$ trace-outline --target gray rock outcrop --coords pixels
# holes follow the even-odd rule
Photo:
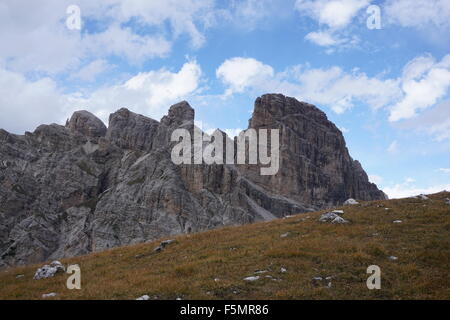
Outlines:
[[[249,123],[250,128],[280,129],[281,149],[281,164],[279,172],[273,176],[260,176],[258,165],[212,164],[175,165],[171,160],[171,132],[181,127],[193,132],[195,111],[185,101],[171,107],[168,114],[159,122],[123,108],[110,115],[108,128],[92,114],[86,111],[77,111],[65,125],[41,125],[34,132],[16,136],[0,129],[0,267],[25,264],[79,255],[114,247],[153,240],[178,234],[196,232],[227,225],[237,225],[272,219],[338,205],[351,197],[362,200],[385,199],[385,194],[367,180],[367,176],[359,163],[350,157],[342,134],[326,117],[324,113],[312,105],[279,95],[265,95],[256,100],[254,113]]]

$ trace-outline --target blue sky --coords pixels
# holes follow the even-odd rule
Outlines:
[[[450,36],[450,0],[389,0],[381,1],[359,0],[221,0],[106,0],[97,2],[67,0],[12,1],[0,0],[0,128],[19,134],[33,130],[41,123],[64,123],[74,110],[85,109],[94,113],[107,123],[108,115],[122,106],[159,120],[173,103],[187,99],[196,110],[196,119],[203,122],[204,129],[222,128],[233,134],[247,127],[255,98],[264,93],[282,93],[315,104],[343,131],[351,155],[360,161],[372,180],[392,198],[450,189]],[[379,10],[381,29],[369,29],[366,22],[374,17],[374,11]],[[81,28],[76,29],[77,11],[67,10],[72,4],[80,10]]]

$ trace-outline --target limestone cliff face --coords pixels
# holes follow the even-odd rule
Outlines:
[[[179,127],[194,131],[194,110],[185,101],[171,107],[168,114],[159,122],[123,108],[110,116],[108,128],[92,114],[86,111],[76,112],[65,126],[55,125],[42,125],[33,132],[20,136],[0,130],[0,267],[38,262],[50,259],[72,256],[182,233],[196,232],[222,226],[249,223],[312,210],[341,203],[350,197],[363,200],[381,199],[386,196],[372,184],[358,162],[351,159],[340,131],[326,118],[325,114],[313,106],[281,95],[266,95],[256,100],[254,113],[250,123],[251,128],[279,128],[281,135],[281,164],[278,175],[260,177],[258,165],[175,165],[171,160],[171,132]]]
[[[348,198],[367,200],[383,199],[387,196],[374,184],[369,182],[366,174],[359,163],[351,158],[347,149],[344,138],[341,132],[333,123],[329,121],[324,113],[313,105],[280,95],[269,94],[256,99],[253,115],[249,122],[249,128],[280,129],[280,171],[274,176],[261,176],[256,166],[246,166],[244,170],[251,179],[271,190],[302,203],[306,203],[319,207],[331,206],[343,203]]]

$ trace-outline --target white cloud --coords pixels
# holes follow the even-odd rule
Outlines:
[[[416,58],[407,64],[403,72],[402,85],[404,96],[400,101],[391,108],[389,120],[394,121],[410,118],[416,115],[417,111],[433,106],[438,100],[446,95],[450,84],[450,55],[445,56],[438,64],[430,55],[420,57]]]
[[[79,70],[79,71],[71,75],[72,80],[73,79],[78,79],[84,81],[91,82],[95,80],[97,76],[108,70],[112,68],[112,67],[106,60],[102,59],[98,59],[98,60],[93,61]]]
[[[445,173],[450,173],[450,168],[440,168],[439,171]]]
[[[85,50],[86,50],[98,57],[106,57],[112,55],[125,58],[127,61],[133,64],[141,63],[146,59],[157,57],[162,57],[171,51],[171,43],[159,35],[153,36],[135,34],[130,28],[119,27],[118,25],[111,25],[108,29],[103,32],[87,35],[84,41]]]
[[[98,89],[88,96],[79,99],[79,104],[86,105],[100,117],[107,119],[108,115],[121,107],[128,107],[134,111],[149,116],[158,120],[165,114],[168,108],[172,104],[189,98],[189,96],[198,92],[202,73],[200,66],[195,61],[191,61],[184,64],[178,72],[172,72],[163,68],[159,70],[140,73],[122,84]]]
[[[308,16],[316,20],[321,24],[326,25],[331,28],[342,28],[347,26],[361,9],[368,6],[371,0],[335,0],[331,1],[327,0],[297,0],[295,6],[298,11],[303,15]]]
[[[18,0],[0,3],[0,58],[10,70],[21,72],[43,72],[52,74],[71,71],[76,72],[77,68],[87,60],[91,61],[113,55],[122,57],[132,63],[140,63],[146,59],[165,56],[171,49],[171,42],[184,33],[190,37],[192,46],[197,48],[205,42],[203,31],[206,17],[213,9],[214,0],[154,0],[150,1],[132,0],[123,1],[115,0],[106,0],[99,2],[81,0],[76,3],[80,7],[82,20],[90,19],[102,27],[96,31],[82,29],[83,32],[67,29],[65,22],[68,16],[66,12],[67,7],[74,2],[70,0],[55,1],[51,0],[31,1]],[[150,27],[147,32],[144,27]]]
[[[2,108],[2,116],[0,120],[0,127],[14,133],[22,133],[26,130],[31,131],[40,124],[53,122],[62,123],[74,111],[78,109],[86,109],[94,113],[106,122],[110,113],[121,107],[127,107],[134,111],[141,113],[159,120],[161,116],[165,114],[170,105],[185,99],[199,92],[202,71],[200,67],[194,60],[184,64],[178,72],[173,72],[163,69],[141,73],[121,84],[100,88],[89,94],[83,95],[78,93],[64,94],[51,79],[46,78],[33,82],[28,80],[20,74],[0,69],[0,104]]]
[[[419,56],[405,65],[402,76],[398,78],[384,78],[380,76],[370,77],[357,69],[347,72],[336,66],[325,68],[312,68],[308,66],[293,66],[282,72],[275,72],[272,67],[252,58],[243,58],[239,57],[226,60],[216,71],[217,77],[228,87],[226,93],[242,92],[249,90],[257,94],[268,92],[278,92],[293,96],[306,101],[329,107],[337,113],[342,113],[352,108],[358,103],[363,103],[375,110],[386,107],[389,111],[389,120],[392,122],[413,117],[420,111],[434,106],[438,101],[446,96],[450,87],[450,54],[444,57],[438,62],[430,55]],[[432,116],[438,120],[432,127],[426,128],[442,140],[450,136],[447,130],[450,126],[450,115],[446,110],[442,116]]]
[[[366,7],[370,4],[370,0],[335,0],[331,1],[327,0],[297,0],[295,6],[297,10],[302,16],[306,16],[317,21],[323,30],[310,32],[305,37],[305,39],[320,46],[329,47],[338,47],[342,49],[354,47],[359,43],[359,39],[355,36],[343,36],[349,32],[343,29],[349,26],[349,25],[360,10]],[[328,49],[326,53],[332,53],[333,50]]]
[[[379,175],[371,174],[372,175],[368,175],[369,181],[378,185],[382,183],[384,179],[380,176]]]
[[[397,80],[385,80],[376,77],[372,78],[363,73],[356,70],[351,73],[344,72],[341,68],[335,66],[327,69],[315,69],[303,66],[295,66],[288,69],[284,72],[275,73],[272,67],[252,58],[233,58],[225,61],[218,69],[216,73],[227,87],[226,93],[241,92],[249,90],[256,94],[271,92],[278,92],[298,98],[309,102],[327,106],[337,113],[341,113],[353,107],[357,101],[362,101],[375,109],[386,106],[394,99],[398,97],[399,92]]]
[[[214,0],[157,0],[150,1],[132,0],[126,1],[114,1],[115,8],[112,11],[115,18],[122,22],[130,19],[136,17],[140,23],[148,25],[161,25],[168,20],[170,24],[175,37],[181,34],[186,33],[190,36],[192,44],[196,49],[204,44],[205,38],[198,25],[207,22],[202,19],[214,10]]]
[[[395,139],[389,146],[387,149],[388,152],[392,154],[396,153],[397,151],[398,153],[398,143]]]
[[[21,74],[5,70],[0,67],[0,104],[1,108],[0,127],[9,131],[16,133],[22,133],[26,130],[31,131],[40,124],[58,121],[64,117],[64,112],[69,106],[70,98],[59,91],[54,81],[48,78],[43,78],[37,81],[29,81]]]
[[[264,64],[252,58],[245,58],[237,57],[226,60],[216,71],[216,76],[229,86],[226,94],[231,94],[235,92],[242,92],[249,87],[259,86],[262,85],[265,80],[274,76],[274,72],[272,67]]]
[[[384,11],[388,20],[393,23],[406,27],[413,27],[421,29],[425,28],[434,27],[442,28],[446,29],[450,27],[450,2],[447,0],[387,0],[384,6]]]
[[[308,33],[305,37],[305,39],[314,43],[320,46],[333,46],[342,43],[342,40],[336,38],[328,31],[320,31],[316,32],[312,32]]]
[[[438,141],[442,141],[450,138],[450,100],[446,100],[442,102],[418,115],[418,116],[404,121],[399,123],[398,126],[405,129],[410,129],[421,132],[424,132],[434,137],[434,139]]]
[[[421,194],[431,194],[443,191],[444,190],[450,190],[450,184],[444,184],[436,185],[428,187],[417,187],[414,183],[414,179],[410,180],[406,179],[405,182],[397,184],[387,187],[383,188],[383,190],[389,197],[391,199],[403,198],[415,196]]]

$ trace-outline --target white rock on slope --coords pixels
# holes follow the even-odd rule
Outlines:
[[[259,280],[260,277],[258,276],[249,276],[251,277],[247,277],[242,280],[246,281],[254,281]]]
[[[341,224],[346,223],[348,223],[348,221],[344,219],[337,214],[333,212],[329,212],[321,215],[321,216],[319,219],[320,222],[328,222]]]
[[[350,198],[344,202],[344,205],[356,205],[360,203],[358,202],[354,199],[352,198]]]
[[[37,280],[52,277],[56,274],[60,272],[64,272],[65,271],[65,267],[58,261],[54,261],[49,265],[45,265],[37,270],[34,276],[34,279]]]

